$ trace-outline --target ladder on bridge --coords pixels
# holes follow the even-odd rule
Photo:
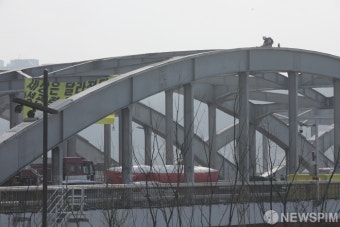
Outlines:
[[[88,222],[88,218],[86,218],[86,214],[84,213],[84,209],[86,205],[86,197],[84,193],[84,189],[78,189],[70,188],[72,189],[62,187],[55,190],[49,198],[47,203],[49,204],[47,208],[47,220],[48,226],[67,226],[68,221],[77,222]],[[36,221],[37,226],[42,226],[42,216],[40,216],[40,219]],[[80,194],[76,193],[80,190]],[[40,212],[42,215],[42,208]]]
[[[58,224],[61,226],[65,226],[69,216],[68,209],[68,205],[66,201],[67,197],[69,193],[69,189],[63,187],[55,190],[52,194],[48,199],[47,204],[49,204],[47,208],[47,220],[48,226],[58,226]],[[42,226],[42,216],[40,216],[40,219],[36,222],[37,226]],[[42,208],[39,213],[42,214]]]

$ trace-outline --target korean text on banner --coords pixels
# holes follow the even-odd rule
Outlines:
[[[73,95],[85,90],[93,86],[109,79],[109,77],[105,77],[107,78],[102,78],[88,81],[76,82],[49,82],[48,89],[48,105],[60,99],[66,99]],[[24,99],[30,102],[40,104],[42,105],[43,101],[43,80],[35,78],[26,78],[24,84]],[[112,114],[97,122],[99,124],[113,124],[114,120],[114,114]],[[23,114],[24,114],[24,118],[27,117],[27,114],[30,109],[29,107],[24,107]]]

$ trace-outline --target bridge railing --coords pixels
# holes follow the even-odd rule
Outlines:
[[[340,192],[340,182],[319,182],[318,190],[315,181],[301,182],[274,182],[251,182],[247,185],[241,184],[233,184],[225,182],[211,183],[203,183],[191,185],[183,183],[177,184],[164,184],[153,182],[125,185],[104,184],[98,185],[79,185],[65,186],[71,189],[75,189],[83,190],[86,198],[86,205],[85,209],[91,210],[98,209],[109,209],[139,207],[159,207],[204,204],[224,204],[237,202],[239,196],[246,196],[245,200],[251,202],[267,202],[271,201],[276,202],[299,201],[314,200],[319,197],[321,199],[338,199]],[[37,186],[0,187],[0,213],[39,212],[42,202],[42,186]],[[63,186],[48,186],[48,197],[59,188]],[[188,205],[185,192],[189,189],[192,196]]]

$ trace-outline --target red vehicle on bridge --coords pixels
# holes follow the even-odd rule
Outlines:
[[[95,174],[95,170],[93,162],[81,157],[65,157],[63,160],[63,181],[67,182],[68,181],[80,180],[81,181],[94,181]],[[40,163],[36,164],[32,164],[21,170],[19,172],[14,181],[16,185],[38,185],[42,182],[43,176],[43,164]],[[51,164],[48,164],[47,175],[47,179],[48,183],[52,183],[52,168]]]

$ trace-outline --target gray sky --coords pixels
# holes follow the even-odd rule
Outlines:
[[[0,21],[1,26],[0,45],[0,59],[7,61],[17,58],[37,58],[42,63],[57,63],[144,53],[181,50],[204,49],[227,49],[258,46],[262,45],[262,36],[271,36],[274,40],[276,46],[278,42],[284,47],[300,48],[324,52],[340,56],[340,32],[339,28],[340,16],[340,1],[336,0],[248,0],[226,1],[172,0],[165,1],[159,0],[121,0],[95,0],[0,0]]]
[[[21,58],[38,58],[42,64],[78,61],[99,58],[157,52],[202,49],[228,49],[259,46],[262,44],[262,36],[271,36],[274,40],[276,47],[278,42],[283,47],[299,48],[323,52],[340,56],[340,0],[334,0],[223,0],[212,0],[208,1],[194,0],[94,0],[0,0],[0,58],[7,63],[12,59]],[[98,130],[95,145],[101,147],[103,143],[102,128],[97,126],[89,131],[89,138],[96,139],[92,136],[94,130]],[[135,129],[138,138],[142,138],[142,130]],[[118,136],[114,130],[113,135],[116,145]],[[114,154],[118,148],[113,146]]]

